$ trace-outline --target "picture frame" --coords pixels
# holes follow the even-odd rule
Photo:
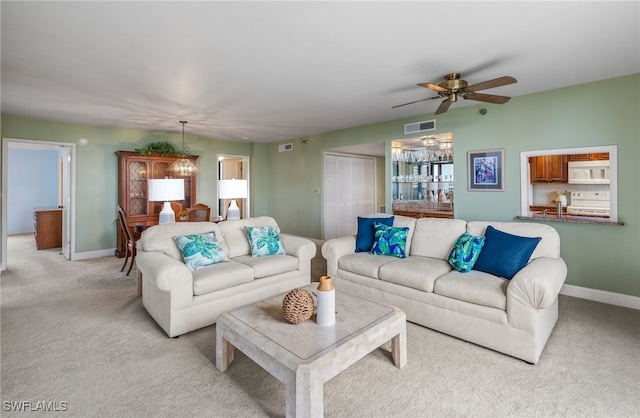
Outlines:
[[[468,191],[504,191],[504,149],[492,149],[494,150],[467,151],[468,163],[467,169]]]

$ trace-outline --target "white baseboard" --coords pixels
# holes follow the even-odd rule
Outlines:
[[[76,253],[72,255],[71,260],[84,260],[94,258],[104,257],[111,256],[115,256],[115,248],[111,248],[113,249],[108,249]]]
[[[606,291],[565,284],[561,289],[560,294],[594,301],[619,306],[640,310],[640,297],[622,294]]]

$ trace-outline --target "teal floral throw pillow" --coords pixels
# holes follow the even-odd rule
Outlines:
[[[278,234],[275,228],[271,227],[244,227],[247,234],[251,248],[252,256],[257,257],[272,255],[284,255],[285,251]]]
[[[376,255],[387,255],[402,258],[406,258],[406,244],[408,229],[408,227],[398,227],[388,226],[377,222],[373,224],[375,228],[374,243],[370,253]]]
[[[469,272],[475,264],[485,243],[485,236],[478,237],[465,232],[460,237],[455,244],[448,258],[448,263],[457,270],[464,273]]]
[[[224,253],[222,249],[217,242],[214,232],[180,236],[173,237],[176,243],[182,253],[184,261],[188,268],[193,271],[212,264],[229,261],[228,257]]]

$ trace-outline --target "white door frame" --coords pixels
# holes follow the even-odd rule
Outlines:
[[[2,191],[0,191],[2,216],[1,222],[2,228],[2,257],[0,263],[0,270],[7,270],[7,200],[6,195],[8,184],[8,166],[9,144],[18,144],[28,148],[41,149],[59,151],[59,147],[66,147],[70,149],[70,176],[65,176],[65,180],[63,183],[64,195],[70,195],[69,208],[66,225],[67,231],[63,235],[69,237],[70,260],[75,260],[75,249],[76,187],[76,143],[9,138],[3,138],[2,149]]]
[[[250,199],[251,195],[250,190],[251,190],[250,173],[250,157],[245,155],[217,154],[216,175],[216,181],[222,179],[222,174],[220,170],[221,163],[226,159],[237,160],[242,160],[242,171],[243,169],[242,177],[238,177],[238,179],[243,179],[247,180],[248,193],[243,206],[242,204],[242,213],[241,217],[244,219],[250,217]],[[216,194],[216,215],[223,216],[226,214],[220,212],[220,200],[218,196],[219,190]],[[217,184],[215,189],[218,189]]]

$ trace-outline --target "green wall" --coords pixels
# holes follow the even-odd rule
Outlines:
[[[640,239],[640,186],[639,73],[628,76],[513,98],[506,105],[477,104],[461,108],[451,107],[448,112],[437,116],[430,114],[358,127],[285,141],[294,143],[294,150],[287,153],[277,153],[278,142],[269,145],[270,170],[269,205],[268,213],[278,221],[285,232],[320,238],[322,234],[322,193],[314,193],[315,187],[321,190],[323,150],[349,145],[387,141],[386,174],[388,191],[391,177],[390,140],[408,137],[403,134],[404,123],[436,118],[437,132],[454,132],[455,194],[455,217],[467,220],[512,221],[520,212],[520,155],[522,151],[557,149],[585,146],[618,145],[619,220],[626,224],[621,226],[573,224],[549,222],[561,235],[561,253],[569,268],[567,284],[631,295],[640,297],[640,258],[638,250]],[[505,151],[505,192],[468,192],[466,185],[466,153],[470,151],[501,148]],[[483,116],[477,111],[484,107],[489,111]],[[386,207],[391,208],[390,196],[387,192]]]
[[[386,188],[390,191],[390,140],[408,137],[403,134],[403,124],[433,118],[437,120],[437,132],[453,132],[455,136],[455,216],[462,219],[509,221],[520,213],[520,152],[524,151],[589,146],[618,145],[619,219],[626,224],[621,226],[549,223],[561,233],[561,252],[569,267],[568,284],[631,295],[640,297],[640,183],[639,74],[624,77],[513,98],[505,105],[476,104],[462,108],[451,107],[449,111],[436,117],[432,114],[374,124],[269,144],[233,142],[186,135],[185,142],[191,153],[199,155],[198,201],[216,206],[216,154],[247,155],[251,156],[251,215],[273,215],[285,232],[316,238],[322,237],[323,152],[327,149],[350,145],[379,142],[387,142],[387,159],[383,162],[378,158],[378,166],[386,170]],[[83,136],[89,140],[88,146],[77,146],[77,187],[76,252],[82,252],[115,248],[117,185],[116,150],[132,150],[155,140],[167,140],[181,148],[182,134],[168,134],[29,119],[2,114],[2,138],[33,139],[74,143]],[[505,152],[505,192],[483,193],[466,191],[466,151],[503,148]],[[294,144],[294,151],[279,153],[277,145],[290,142]],[[484,117],[477,112],[482,106],[489,111]],[[388,193],[384,204],[392,207]]]
[[[117,164],[116,150],[133,150],[154,141],[168,141],[182,149],[182,134],[155,133],[143,131],[57,122],[16,117],[3,114],[2,119],[2,138],[23,139],[74,143],[80,138],[87,138],[89,142],[87,146],[76,146],[76,253],[115,248],[116,242]],[[218,140],[185,135],[185,146],[192,154],[199,155],[198,164],[200,171],[196,184],[198,202],[207,204],[214,208],[217,204],[217,154],[251,155],[252,149],[251,144]],[[256,171],[265,173],[265,167],[258,167]]]

